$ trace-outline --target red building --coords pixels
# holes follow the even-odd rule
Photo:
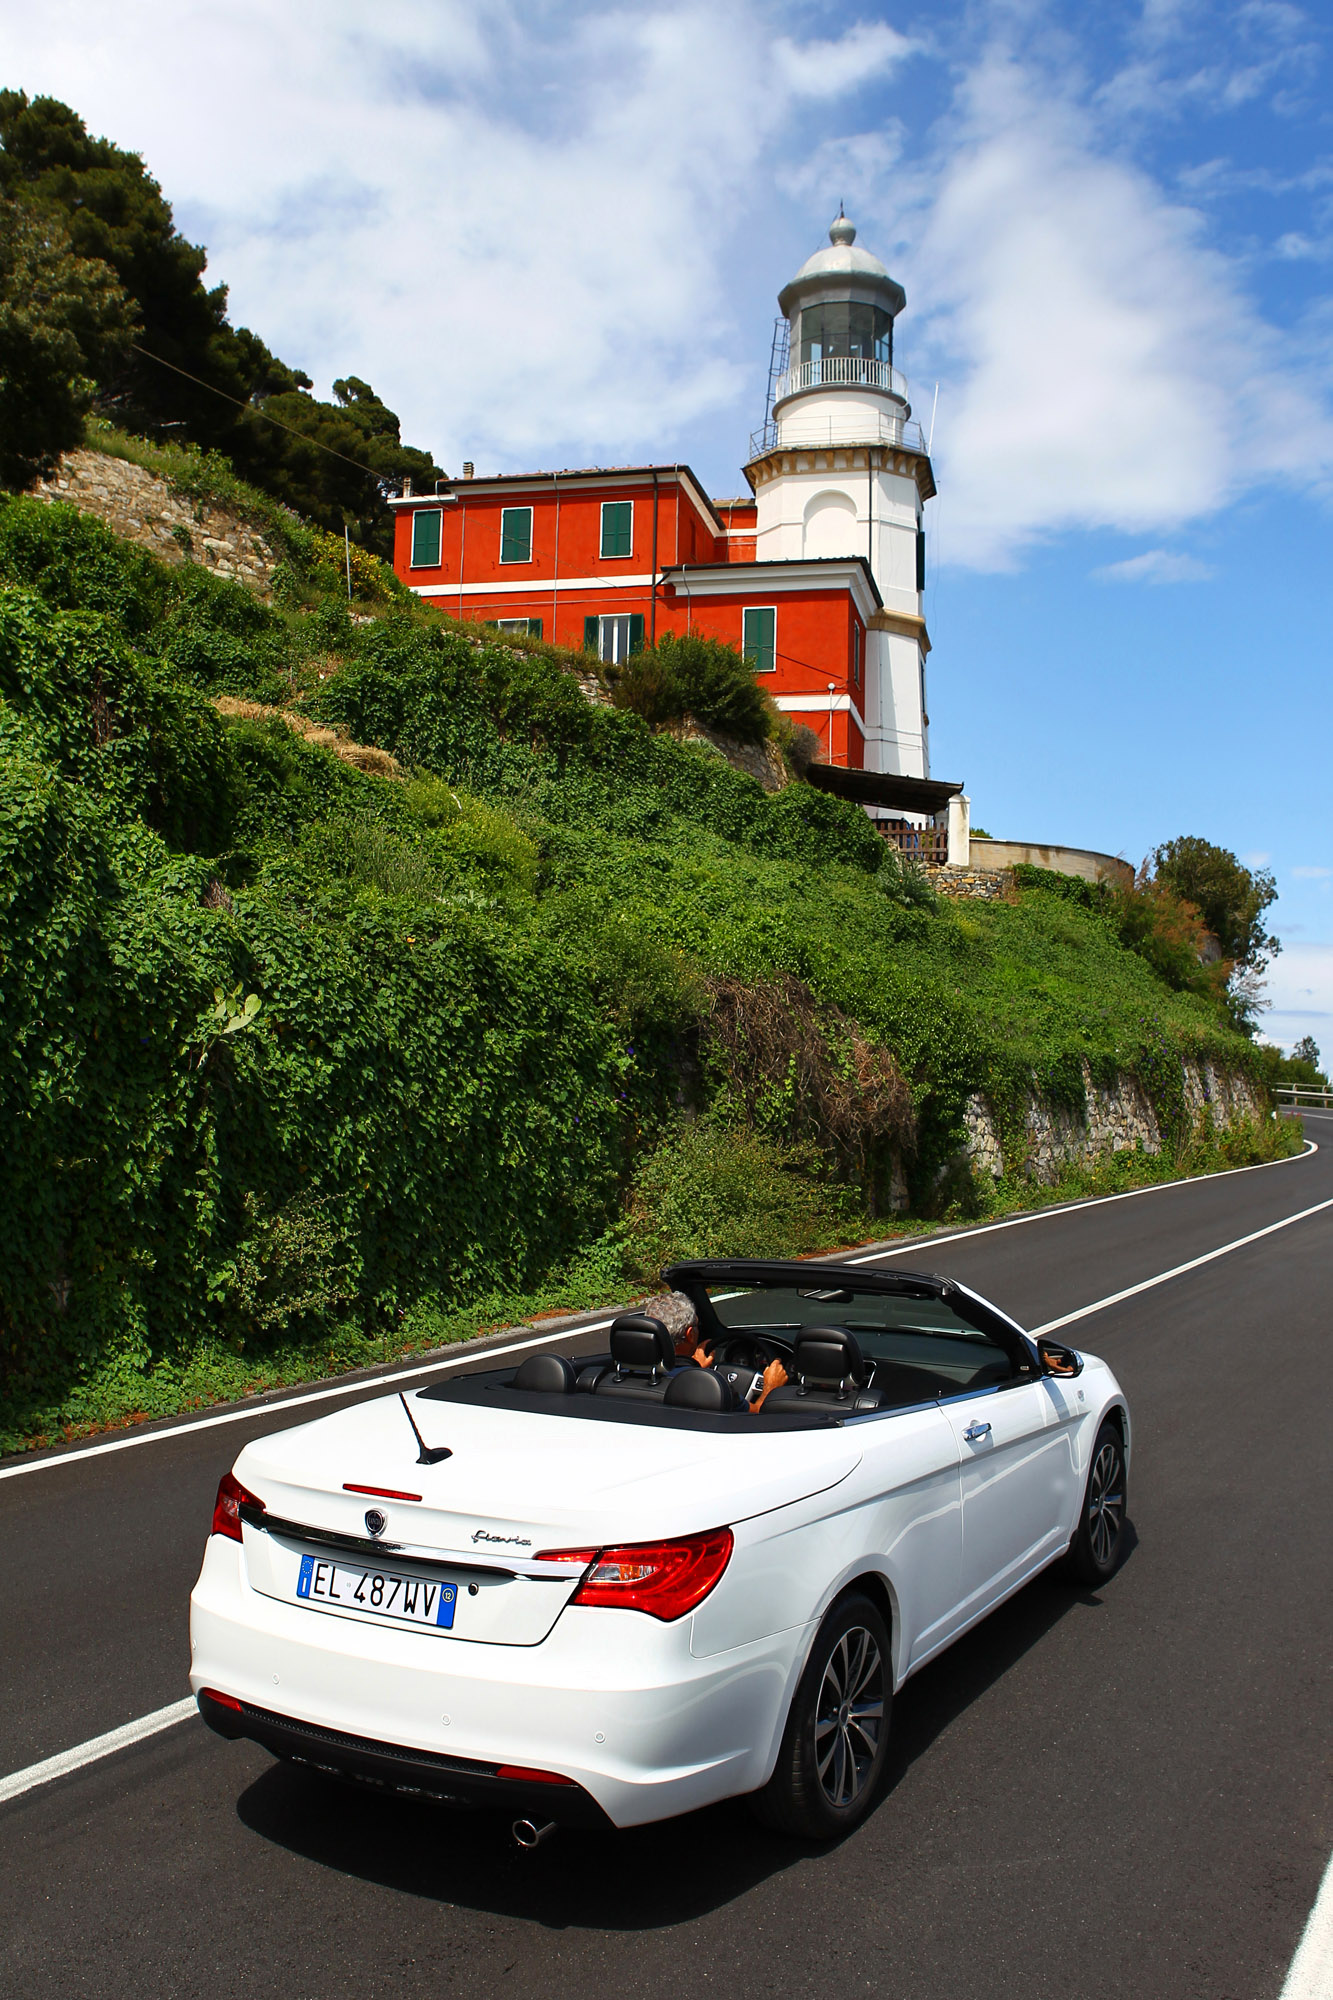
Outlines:
[[[668,634],[702,633],[740,647],[779,707],[814,730],[829,764],[920,781],[929,777],[925,679],[925,504],[935,491],[929,455],[893,360],[893,322],[906,297],[877,260],[856,246],[854,227],[840,215],[829,239],[783,290],[769,420],[753,440],[745,472],[753,496],[713,501],[684,464],[507,475],[441,482],[435,495],[405,494],[396,501],[395,569],[405,583],[429,602],[459,617],[530,632],[614,662]],[[910,805],[900,787],[881,801]]]
[[[857,556],[764,562],[755,560],[755,501],[710,500],[687,465],[466,478],[430,498],[410,494],[396,501],[395,569],[425,600],[458,617],[524,631],[616,662],[668,633],[715,636],[742,650],[780,705],[817,730],[828,761],[860,767],[865,760],[861,693],[868,621],[884,607],[866,559]]]

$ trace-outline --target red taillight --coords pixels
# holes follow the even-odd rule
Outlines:
[[[230,1472],[222,1477],[219,1485],[213,1515],[211,1532],[238,1541],[242,1541],[242,1529],[239,1510],[243,1504],[263,1512],[263,1503],[237,1481]]]
[[[573,1785],[574,1781],[565,1776],[546,1771],[510,1765],[501,1765],[496,1772],[499,1778],[528,1782],[567,1786]]]
[[[678,1540],[595,1549],[543,1551],[537,1560],[586,1563],[590,1568],[570,1601],[584,1606],[607,1606],[640,1610],[665,1621],[675,1620],[698,1605],[716,1585],[728,1564],[734,1539],[728,1527]]]

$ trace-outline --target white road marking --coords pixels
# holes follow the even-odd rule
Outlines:
[[[0,1778],[0,1804],[173,1726],[198,1711],[194,1697],[182,1700],[73,1747],[34,1765]]]
[[[487,1359],[562,1340],[576,1334],[599,1331],[613,1323],[610,1317],[583,1326],[566,1327],[559,1332],[485,1349],[473,1349],[443,1361],[418,1364],[367,1380],[338,1384],[283,1399],[269,1404],[229,1409],[212,1416],[203,1416],[160,1430],[142,1432],[27,1463],[0,1468],[0,1480],[37,1472],[204,1429],[260,1417],[272,1411],[284,1411],[389,1385],[397,1381],[458,1367],[468,1362]]]
[[[1282,1989],[1279,2000],[1329,2000],[1333,1993],[1333,1859],[1331,1859]]]
[[[1048,1334],[1174,1279],[1283,1229],[1333,1207],[1333,1197],[1233,1241],[1116,1293],[1096,1301],[1029,1331],[1033,1337]]]
[[[98,1456],[184,1435],[191,1431],[242,1421],[279,1409],[293,1409],[456,1367],[477,1360],[546,1345],[575,1333],[596,1332],[611,1324],[610,1318],[490,1349],[472,1349],[443,1361],[407,1365],[369,1380],[338,1384],[288,1397],[278,1397],[270,1404],[227,1409],[218,1414],[194,1417],[160,1430],[148,1430],[0,1469],[0,1480],[52,1469]],[[1320,1148],[1309,1140],[1303,1152],[1287,1159],[1227,1170],[1034,1211],[993,1224],[956,1231],[947,1235],[911,1238],[902,1244],[841,1260],[848,1264],[876,1262],[914,1250],[981,1236],[1140,1196],[1193,1186],[1204,1181],[1288,1165],[1313,1156]]]
[[[847,1265],[876,1262],[915,1248],[933,1247],[969,1238],[976,1238],[1040,1221],[1138,1197],[1197,1185],[1211,1180],[1290,1164],[1310,1157],[1319,1151],[1317,1142],[1307,1141],[1302,1153],[1277,1161],[1258,1162],[1249,1166],[1153,1184],[1143,1187],[1024,1213],[993,1224],[960,1230],[947,1235],[913,1238],[902,1244],[844,1259]]]

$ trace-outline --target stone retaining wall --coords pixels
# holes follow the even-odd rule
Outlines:
[[[954,898],[992,901],[1009,899],[1015,892],[1014,878],[1011,870],[992,871],[975,868],[964,869],[946,866],[929,866],[924,870],[931,886],[938,894]]]
[[[1162,1133],[1155,1110],[1139,1082],[1127,1074],[1110,1090],[1095,1085],[1085,1067],[1086,1119],[1065,1108],[1052,1106],[1033,1096],[1023,1118],[1028,1151],[1024,1172],[1039,1183],[1053,1183],[1066,1165],[1089,1165],[1101,1155],[1140,1147],[1153,1156],[1162,1152]],[[1186,1063],[1184,1070],[1185,1099],[1195,1134],[1202,1132],[1209,1114],[1218,1129],[1245,1119],[1266,1119],[1270,1110],[1266,1090],[1246,1077],[1216,1069],[1211,1063]],[[976,1093],[967,1103],[964,1118],[967,1135],[964,1154],[974,1172],[999,1179],[1005,1167],[995,1116],[984,1096]]]
[[[191,559],[220,575],[233,577],[266,598],[281,555],[259,531],[216,503],[184,499],[161,477],[134,463],[81,448],[62,458],[54,474],[31,489],[35,498],[48,502],[64,502],[97,516],[121,536],[175,565]]]

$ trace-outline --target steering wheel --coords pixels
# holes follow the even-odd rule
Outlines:
[[[749,1369],[760,1375],[772,1360],[779,1359],[790,1367],[792,1352],[790,1342],[766,1336],[737,1333],[724,1336],[713,1345],[714,1364],[724,1368]]]

